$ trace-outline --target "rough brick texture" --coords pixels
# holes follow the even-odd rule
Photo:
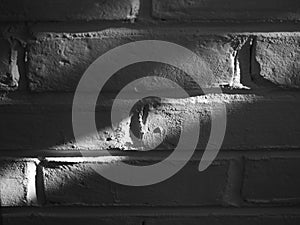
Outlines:
[[[271,0],[257,0],[249,1],[229,0],[225,2],[221,0],[206,0],[202,1],[192,0],[153,0],[153,16],[161,19],[190,20],[203,20],[207,21],[218,20],[222,21],[226,20],[241,21],[245,20],[258,21],[299,20],[300,19],[299,8],[299,2],[296,0],[280,0],[275,3]]]
[[[131,187],[115,184],[106,180],[97,173],[93,168],[102,169],[110,168],[111,163],[104,162],[97,165],[93,165],[89,163],[77,163],[68,165],[63,163],[47,163],[43,169],[45,194],[47,204],[54,204],[65,205],[74,204],[103,205],[160,206],[197,205],[218,205],[223,204],[223,194],[226,189],[227,183],[227,175],[229,162],[217,162],[209,169],[203,173],[199,173],[197,169],[197,162],[195,161],[185,167],[181,172],[164,182],[146,187]],[[134,163],[134,165],[142,165],[146,162],[137,159],[133,161],[127,160],[126,163]],[[146,159],[147,163],[158,163],[152,159]],[[194,193],[192,196],[188,193]]]
[[[263,158],[261,159],[247,159],[245,166],[245,174],[243,188],[243,198],[247,201],[254,203],[258,203],[263,204],[267,203],[282,204],[296,204],[300,202],[300,182],[299,184],[300,177],[299,172],[299,158]]]
[[[215,225],[248,225],[252,224],[277,225],[300,225],[300,178],[299,174],[300,146],[300,27],[300,0],[226,0],[0,0],[0,220],[0,225],[31,224],[48,224],[155,225],[159,224],[186,225],[206,224]],[[156,40],[169,42],[185,47],[199,56],[205,66],[199,70],[194,63],[183,64],[206,82],[201,83],[202,90],[189,75],[177,68],[153,60],[133,64],[119,70],[105,83],[94,108],[91,98],[98,83],[81,92],[82,104],[72,111],[75,90],[86,69],[99,57],[116,47],[142,40]],[[171,154],[177,146],[183,130],[193,131],[195,124],[200,124],[200,134],[191,160],[174,176],[157,184],[141,187],[121,185],[99,175],[93,168],[108,170],[113,166],[120,166],[121,162],[141,166],[151,165],[161,161]],[[199,172],[199,164],[209,140],[210,147],[214,149],[218,144],[214,138],[219,133],[212,133],[212,118],[219,119],[222,105],[226,107],[226,132],[219,152],[215,160],[207,170]],[[93,116],[97,129],[80,133],[80,139],[75,140],[72,121],[76,112],[83,116],[80,126],[86,126],[87,116]],[[151,52],[169,53],[172,60],[178,60],[181,64],[187,60],[184,53],[174,54],[172,49],[150,47]],[[127,84],[138,80],[132,90],[125,93],[123,97],[117,96]],[[113,104],[121,115],[112,125],[111,112]],[[135,51],[125,51],[124,60],[137,55]],[[191,150],[191,146],[184,146],[181,151]],[[129,105],[133,106],[128,113],[123,112]],[[189,96],[181,94],[180,87],[184,89]],[[97,71],[99,76],[103,75],[103,67]],[[119,61],[109,58],[111,62],[119,65]],[[175,165],[180,159],[176,158],[170,165]],[[219,87],[223,93],[214,93]],[[165,98],[156,97],[161,93]],[[185,120],[189,126],[184,127]]]
[[[139,0],[112,0],[108,1],[104,0],[88,0],[84,1],[78,0],[66,0],[62,1],[58,0],[48,0],[44,1],[32,0],[24,0],[20,2],[19,0],[1,0],[0,19],[2,21],[75,21],[108,20],[124,20],[136,18],[139,8]]]
[[[267,82],[279,87],[299,87],[299,50],[299,33],[275,33],[271,34],[233,35],[203,34],[198,29],[162,29],[158,31],[150,30],[140,30],[140,31],[112,29],[103,31],[99,33],[82,34],[71,34],[37,33],[38,40],[29,44],[29,84],[32,91],[74,91],[82,75],[89,65],[98,57],[114,47],[133,41],[148,39],[164,40],[179,44],[197,53],[210,70],[211,74],[204,74],[208,76],[213,76],[215,80],[206,83],[202,88],[208,88],[218,86],[240,86],[242,80],[246,80],[250,69],[252,83],[259,84]],[[108,92],[118,92],[130,81],[146,76],[161,76],[172,80],[188,90],[200,88],[185,73],[171,66],[158,63],[151,63],[147,62],[129,66],[116,73],[106,85],[103,91]],[[153,79],[152,83],[144,84],[142,89],[137,87],[137,91],[152,91],[172,89],[172,85],[162,83]],[[253,58],[251,66],[245,58],[239,57],[242,48],[246,47],[247,40],[251,40],[253,50],[247,60]],[[91,40],[90,35],[95,35]]]
[[[0,162],[0,200],[1,206],[23,206],[30,205],[36,200],[32,198],[32,187],[29,185],[35,185],[34,180],[32,184],[32,179],[35,175],[34,173],[32,178],[31,172],[35,173],[35,165],[33,162],[19,161],[3,160],[3,158]]]
[[[57,34],[37,33],[36,35],[38,40],[29,44],[29,77],[31,90],[36,91],[74,91],[82,75],[89,65],[97,58],[109,50],[123,44],[134,41],[151,39],[169,41],[179,44],[197,53],[203,60],[211,70],[216,82],[208,82],[207,87],[216,86],[223,84],[230,84],[234,78],[233,55],[243,38],[239,37],[232,38],[215,34],[207,34],[201,35],[201,30],[180,28],[178,29],[140,30],[137,31],[129,29],[111,29],[102,31],[98,33],[74,34]],[[170,66],[165,65],[148,63],[143,63],[140,65],[132,65],[122,70],[115,75],[116,78],[110,81],[105,90],[112,92],[120,91],[123,86],[129,81],[146,76],[152,76],[154,75],[168,78],[188,89],[197,86],[188,77],[185,73]],[[159,90],[171,87],[167,86],[163,87],[161,82],[154,82],[154,84],[150,83],[144,88],[150,90],[154,87]]]
[[[95,150],[108,149],[142,150],[138,141],[128,145],[128,134],[130,130],[138,137],[142,130],[146,130],[142,139],[144,146],[150,147],[163,141],[164,145],[160,146],[161,150],[175,148],[184,118],[199,118],[201,122],[201,130],[198,148],[203,149],[206,144],[207,138],[210,133],[209,111],[218,109],[219,102],[225,102],[227,109],[227,127],[222,148],[227,150],[234,149],[242,151],[248,149],[291,148],[296,148],[300,146],[298,121],[300,121],[299,113],[300,107],[299,103],[300,95],[293,92],[273,92],[262,96],[237,94],[195,97],[188,99],[175,99],[141,103],[133,115],[124,115],[117,124],[111,125],[110,120],[110,111],[111,101],[105,101],[97,106],[96,119],[99,130],[97,134],[89,134],[79,143],[75,143],[72,127],[72,116],[71,112],[72,100],[72,95],[68,96],[54,94],[17,101],[8,100],[1,105],[0,124],[1,138],[0,149],[4,150],[8,149],[17,150],[21,148],[29,150],[34,149],[38,152],[45,149],[62,149],[66,150],[83,149]],[[118,100],[116,104],[121,112],[127,104],[136,100]],[[145,124],[140,123],[138,119],[145,109],[149,115],[144,116]],[[154,136],[153,131],[158,127],[164,135]],[[84,114],[86,107],[83,103],[82,108]],[[85,100],[88,104],[88,94]]]
[[[267,34],[258,36],[255,46],[255,58],[257,62],[260,69],[260,74],[262,78],[276,85],[288,87],[294,87],[299,88],[300,84],[300,38],[299,34],[289,33],[291,34]]]

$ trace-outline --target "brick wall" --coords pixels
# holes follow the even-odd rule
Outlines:
[[[84,1],[56,0],[37,1],[33,0],[2,0],[0,8],[0,187],[0,223],[7,224],[140,224],[300,224],[300,218],[300,62],[300,4],[298,0],[261,1],[209,0],[88,0]],[[173,42],[191,50],[201,57],[211,70],[214,80],[205,84],[203,89],[222,88],[222,94],[204,94],[187,74],[172,66],[155,62],[138,63],[119,70],[106,84],[101,93],[101,101],[97,102],[95,117],[99,134],[86,134],[81,141],[75,141],[72,125],[72,104],[75,90],[84,72],[94,60],[111,49],[126,43],[147,39]],[[139,165],[152,164],[160,161],[170,154],[178,142],[184,118],[199,118],[201,122],[201,130],[195,154],[183,169],[166,181],[145,187],[131,187],[112,182],[99,175],[93,168],[105,168],[120,163],[120,159],[130,164]],[[110,120],[112,103],[118,92],[129,82],[145,76],[159,76],[176,82],[190,94],[189,98],[147,99],[136,103],[131,115],[111,125]],[[227,128],[221,150],[213,164],[203,172],[198,172],[198,165],[209,137],[211,124],[209,110],[216,111],[220,103],[225,104],[227,111]],[[153,82],[136,84],[137,92],[155,96],[156,92],[177,93],[178,89],[169,83],[161,83],[153,78]],[[114,100],[118,107],[122,108],[136,100],[136,93],[127,93],[127,98]],[[137,142],[128,143],[129,130],[141,139]],[[146,152],[139,145],[151,147],[163,141],[154,151]],[[112,155],[109,159],[102,152],[108,148]],[[82,104],[82,111],[88,109],[88,105]],[[82,151],[90,156],[81,158]],[[85,98],[89,99],[89,93],[85,93]]]

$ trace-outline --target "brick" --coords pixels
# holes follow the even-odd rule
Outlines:
[[[231,84],[234,76],[234,54],[239,42],[242,42],[243,37],[229,37],[225,35],[211,34],[203,34],[199,29],[172,28],[168,29],[146,30],[116,29],[110,29],[101,31],[97,33],[87,33],[81,34],[71,33],[67,34],[55,33],[47,33],[35,31],[37,40],[30,43],[28,52],[29,68],[28,74],[30,90],[40,92],[49,91],[74,91],[81,77],[90,64],[100,56],[106,52],[116,47],[126,43],[141,40],[162,40],[176,43],[185,47],[197,53],[211,70],[213,75],[207,73],[205,68],[203,73],[208,77],[208,81],[206,87],[213,87],[222,84]],[[186,88],[191,89],[198,87],[183,71],[164,64],[147,62],[135,64],[122,69],[114,75],[106,85],[103,91],[110,92],[117,92],[126,84],[131,81],[144,76],[152,76],[154,75],[171,79]],[[167,84],[163,84],[154,79],[153,82],[146,84],[144,90],[163,90],[173,87]],[[211,76],[214,76],[216,82],[209,82]]]
[[[152,8],[153,12],[152,13],[154,17],[162,19],[183,20],[195,20],[216,21],[220,20],[241,21],[267,21],[290,20],[300,20],[299,8],[299,4],[297,0],[278,0],[275,5],[272,0],[266,0],[258,1],[260,0],[246,1],[230,0],[225,3],[221,0],[216,0],[212,1],[210,0],[199,1],[193,0],[189,1],[185,0],[153,0]]]
[[[233,102],[227,105],[227,123],[226,132],[222,148],[227,149],[232,148],[240,150],[250,149],[254,150],[276,148],[293,148],[300,145],[298,136],[300,131],[298,126],[294,126],[293,124],[299,124],[300,118],[298,113],[300,105],[296,102],[298,102],[297,98],[279,95],[274,92],[272,94],[266,95],[259,99],[250,97],[248,103],[246,102],[241,104],[237,102]]]
[[[218,205],[222,204],[222,194],[227,184],[227,173],[229,162],[223,161],[214,163],[210,168],[205,171],[200,173],[197,169],[198,161],[192,161],[181,171],[169,179],[160,183],[148,186],[140,187],[136,187],[120,185],[109,181],[102,177],[92,168],[92,164],[87,162],[77,163],[72,161],[72,163],[63,162],[63,158],[60,162],[49,162],[43,167],[44,179],[44,187],[47,204],[72,205],[101,205],[106,206],[110,205],[151,206],[167,206],[190,205]],[[159,162],[148,157],[147,159],[129,159],[124,162],[129,163],[134,163],[134,165],[143,165],[146,163],[154,163]],[[118,161],[113,160],[112,162],[99,163],[93,165],[100,169],[106,169],[116,163],[118,166]]]
[[[76,0],[66,0],[62,1],[56,0],[48,0],[44,1],[32,0],[25,0],[20,3],[18,0],[4,0],[0,9],[0,21],[80,21],[103,20],[124,20],[136,18],[139,8],[139,0],[112,0],[108,1],[96,0],[88,0],[84,1]]]
[[[37,152],[48,149],[55,150],[94,150],[111,149],[142,150],[140,143],[133,142],[128,144],[128,133],[130,128],[137,137],[141,132],[137,118],[144,110],[149,114],[145,117],[145,122],[142,126],[143,130],[148,130],[142,138],[144,146],[151,147],[163,140],[163,144],[157,149],[162,150],[172,150],[177,143],[184,116],[195,119],[200,115],[201,127],[198,149],[203,149],[210,133],[209,109],[217,109],[220,102],[225,102],[227,109],[227,124],[225,137],[222,146],[222,150],[234,149],[239,151],[248,150],[256,150],[277,148],[284,149],[299,148],[300,144],[299,136],[300,132],[299,125],[300,96],[295,92],[272,92],[272,93],[260,96],[248,94],[226,94],[218,96],[205,96],[193,98],[162,101],[150,101],[141,107],[130,117],[126,115],[120,119],[121,122],[111,126],[110,106],[112,101],[100,103],[96,109],[96,118],[98,130],[98,135],[88,133],[82,142],[75,144],[72,126],[72,115],[71,111],[73,95],[50,94],[30,96],[25,100],[8,100],[7,104],[2,102],[0,106],[0,131],[1,137],[0,150],[16,150],[20,149],[27,150],[35,149]],[[120,112],[128,103],[137,100],[117,100]],[[158,127],[163,132],[159,132],[166,135],[158,136],[154,135],[154,130]],[[85,114],[86,106],[83,102],[81,113]],[[84,102],[88,103],[88,95]]]
[[[34,196],[34,187],[29,185],[36,185],[32,178],[34,179],[34,173],[33,175],[35,166],[33,162],[1,160],[0,163],[0,198],[1,206],[22,206],[31,205],[35,201]]]
[[[18,85],[19,77],[19,73],[17,63],[17,59],[18,55],[16,47],[17,43],[12,41],[12,42],[0,37],[0,50],[1,48],[0,57],[0,91],[3,90],[5,91],[17,89]]]
[[[300,176],[298,172],[300,168],[299,158],[265,158],[261,159],[246,159],[244,182],[242,194],[244,199],[249,202],[255,203],[266,204],[292,204],[299,203],[300,199]]]
[[[270,34],[258,35],[255,46],[255,58],[257,62],[260,71],[260,75],[263,79],[272,83],[278,86],[291,87],[300,88],[300,78],[299,74],[300,68],[300,34],[296,32],[294,33],[286,33]]]
[[[1,115],[1,129],[1,149],[24,149],[22,150],[45,148],[50,148],[54,146],[59,145],[64,142],[72,139],[72,133],[71,114],[59,113],[47,114],[41,115],[26,113],[22,115],[17,113],[14,113],[10,115]]]

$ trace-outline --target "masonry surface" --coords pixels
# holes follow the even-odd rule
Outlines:
[[[181,0],[122,0],[104,1],[100,0],[72,1],[0,0],[0,224],[6,225],[11,224],[136,224],[141,225],[172,224],[300,224],[300,11],[300,2],[296,0],[275,1],[267,0],[254,1],[220,0],[211,1]],[[185,72],[170,65],[150,61],[133,64],[119,70],[106,83],[99,96],[95,109],[95,120],[98,130],[95,134],[87,133],[79,141],[75,141],[72,123],[72,107],[75,90],[85,71],[97,58],[112,49],[121,45],[142,40],[160,40],[175,43],[196,53],[210,70],[197,71],[204,77],[213,77],[199,89],[199,85]],[[160,183],[143,187],[133,187],[117,184],[99,175],[93,168],[106,169],[124,162],[139,166],[154,164],[163,160],[176,148],[186,117],[191,125],[200,120],[201,129],[194,155],[182,170],[172,177]],[[208,141],[211,130],[211,112],[218,112],[224,103],[227,111],[227,125],[224,140],[217,158],[207,170],[199,173],[198,166]],[[121,111],[131,104],[135,105],[128,115],[124,115],[115,124],[111,124],[111,110],[114,103]],[[150,77],[147,82],[140,79],[134,86],[134,92],[128,92],[125,97],[118,98],[118,93],[129,83],[142,77]],[[82,94],[84,98],[80,111],[85,114],[90,108],[88,100],[94,90]],[[171,82],[162,82],[157,77],[166,78],[176,83],[188,93],[189,97],[179,96],[178,87]],[[203,94],[221,87],[222,93]],[[175,97],[157,98],[157,93]],[[109,161],[103,150],[109,150],[111,154]],[[139,95],[147,95],[147,98],[139,99]]]

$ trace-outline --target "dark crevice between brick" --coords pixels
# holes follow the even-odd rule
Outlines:
[[[225,205],[237,207],[240,207],[243,201],[241,197],[241,190],[242,188],[243,176],[244,160],[240,157],[231,160],[227,174],[227,185],[224,194],[223,200]]]
[[[227,84],[221,86],[223,93],[227,93],[232,90],[237,90],[238,92],[248,90],[250,89],[250,84],[249,79],[250,69],[249,60],[250,56],[249,37],[245,36],[239,36],[233,38],[231,43],[232,51],[230,64],[231,62],[232,76],[231,81]]]
[[[137,22],[148,22],[152,20],[152,0],[140,0],[140,5],[139,16],[137,18]]]
[[[238,64],[240,72],[240,84],[246,87],[252,88],[253,84],[252,85],[251,74],[251,60],[248,59],[251,59],[251,37],[246,40],[246,42],[241,46],[240,50],[238,50],[237,54],[236,59],[238,62]]]
[[[26,77],[27,71],[26,61],[27,59],[27,48],[25,44],[20,43],[18,58],[17,65],[19,69],[20,76],[19,83],[19,91],[26,92],[28,91],[28,81]]]
[[[233,67],[234,72],[233,79],[231,86],[236,87],[242,89],[248,89],[251,85],[249,81],[250,71],[249,59],[250,55],[249,42],[249,37],[239,37],[238,42],[234,48],[234,54],[233,52],[234,59],[234,63]]]
[[[241,177],[242,177],[240,185],[240,192],[239,192],[241,203],[244,204],[245,202],[245,200],[243,196],[243,190],[245,179],[244,179],[246,175],[245,170],[245,165],[246,167],[245,162],[246,164],[245,156],[242,156],[241,159],[242,164]]]
[[[45,193],[44,188],[44,179],[43,168],[41,164],[37,165],[36,181],[36,189],[37,203],[40,207],[41,206],[45,205],[46,201]]]
[[[233,57],[233,71],[234,71],[232,80],[231,84],[226,86],[222,86],[224,93],[228,93],[228,90],[245,91],[250,90],[254,91],[262,87],[270,89],[278,89],[279,87],[270,81],[266,79],[261,76],[261,70],[260,65],[256,58],[257,37],[251,35],[245,39],[241,38],[241,40],[235,41],[233,43],[233,50],[234,48]]]

